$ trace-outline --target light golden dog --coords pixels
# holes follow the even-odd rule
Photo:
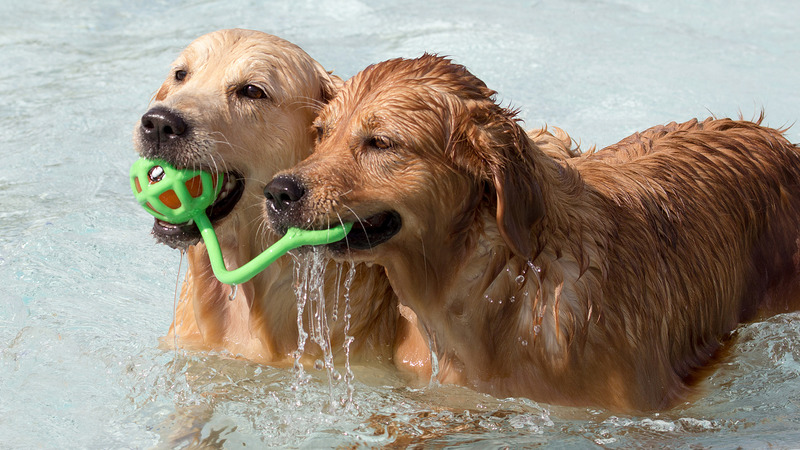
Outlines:
[[[441,363],[441,381],[463,384],[497,396],[523,396],[550,403],[599,406],[628,411],[666,408],[687,397],[691,378],[710,361],[737,324],[761,310],[784,311],[797,308],[800,282],[800,152],[777,131],[748,121],[710,120],[655,127],[610,147],[575,158],[553,158],[570,154],[569,139],[558,139],[543,130],[526,136],[513,112],[496,104],[493,92],[463,67],[439,57],[427,55],[413,60],[395,59],[369,67],[351,79],[314,121],[319,139],[312,157],[276,177],[266,188],[268,217],[276,230],[298,225],[320,227],[339,222],[356,222],[347,243],[328,246],[334,258],[373,262],[384,266],[400,301],[415,312]],[[280,196],[287,189],[303,195]]]
[[[164,159],[178,167],[202,168],[214,172],[227,172],[229,180],[218,201],[207,210],[220,242],[227,267],[232,269],[243,265],[275,241],[276,235],[266,232],[262,217],[263,186],[279,170],[290,167],[311,153],[315,136],[310,126],[320,107],[333,97],[341,82],[298,47],[282,39],[261,32],[237,29],[216,31],[198,38],[181,53],[133,135],[137,151],[144,157]],[[228,300],[233,289],[214,278],[205,246],[200,242],[199,230],[192,224],[172,225],[156,220],[152,232],[160,242],[186,250],[188,269],[176,314],[165,343],[191,348],[223,351],[256,361],[278,363],[287,361],[298,346],[297,311],[291,257],[282,258],[250,281],[239,286],[234,301]],[[427,345],[415,327],[400,317],[395,296],[380,268],[369,269],[360,265],[350,291],[352,318],[348,335],[355,337],[351,350],[353,358],[392,360],[422,374],[429,370]],[[333,349],[342,349],[344,313],[338,310],[338,322],[330,321]],[[305,347],[308,358],[319,358],[320,348],[309,342]],[[337,289],[335,280],[328,280],[329,300]],[[328,301],[329,316],[336,302],[341,310],[345,302]],[[335,278],[336,270],[331,270],[328,278]]]

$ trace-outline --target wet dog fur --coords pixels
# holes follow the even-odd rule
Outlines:
[[[744,120],[712,119],[657,126],[627,138],[617,144],[573,158],[553,158],[572,154],[569,138],[559,138],[545,130],[525,134],[514,112],[495,103],[495,93],[465,68],[439,56],[427,55],[416,59],[396,59],[373,65],[352,78],[314,121],[318,139],[314,154],[295,167],[281,173],[267,186],[296,184],[303,195],[279,203],[268,196],[267,213],[272,227],[281,233],[288,226],[324,227],[331,223],[356,222],[346,245],[329,245],[329,253],[336,259],[373,262],[384,266],[401,303],[413,311],[439,358],[441,381],[461,384],[497,396],[519,396],[566,405],[589,405],[624,411],[643,411],[667,408],[688,397],[692,376],[710,362],[740,321],[796,309],[800,298],[800,152],[777,130]]]
[[[207,211],[218,236],[226,265],[230,268],[240,267],[275,241],[277,236],[266,228],[261,215],[264,185],[278,171],[292,166],[310,154],[315,136],[310,126],[319,108],[333,97],[342,83],[297,46],[275,36],[252,30],[231,29],[209,33],[192,42],[173,63],[172,69],[134,131],[134,144],[140,156],[163,159],[178,167],[200,168],[213,172],[225,172],[232,182],[225,188],[225,196]],[[213,350],[260,362],[279,364],[289,362],[298,342],[296,297],[293,288],[293,260],[285,256],[236,290],[235,300],[229,300],[233,289],[214,278],[206,249],[194,224],[172,225],[156,220],[152,232],[160,242],[185,250],[188,268],[173,322],[163,344],[201,350]],[[396,299],[382,270],[358,265],[350,291],[352,318],[348,335],[355,337],[350,349],[352,360],[391,361],[423,376],[428,370],[429,351],[416,328],[399,314]],[[333,305],[343,308],[344,302],[330,301],[335,292],[345,292],[344,286],[336,286],[337,268],[330,266],[327,275],[328,315],[333,314]],[[343,353],[344,319],[331,323],[332,347],[338,357]],[[305,360],[318,359],[321,349],[311,341],[306,345]]]

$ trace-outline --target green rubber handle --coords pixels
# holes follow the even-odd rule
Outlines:
[[[288,251],[305,245],[323,245],[339,241],[345,238],[352,228],[353,224],[349,223],[323,230],[304,230],[297,228],[290,228],[284,236],[263,252],[239,268],[231,270],[226,268],[216,233],[205,211],[214,202],[221,191],[224,181],[224,175],[218,173],[215,178],[211,173],[199,170],[177,169],[165,161],[142,158],[135,162],[130,171],[130,183],[136,199],[145,210],[158,219],[175,224],[183,223],[193,220],[200,231],[202,238],[206,245],[213,271],[218,280],[226,284],[240,284],[248,281]]]
[[[195,221],[200,231],[207,248],[213,271],[218,280],[226,284],[240,284],[248,281],[271,264],[281,256],[293,249],[308,245],[324,245],[342,240],[352,228],[353,223],[347,223],[340,226],[322,230],[304,230],[297,228],[289,228],[286,234],[264,251],[242,266],[233,270],[227,270],[222,255],[218,240],[212,225],[206,215],[202,214],[195,217]]]

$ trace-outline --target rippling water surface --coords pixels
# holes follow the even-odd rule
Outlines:
[[[169,328],[180,255],[154,243],[148,235],[151,219],[138,208],[128,190],[127,171],[134,160],[130,132],[180,49],[201,34],[223,27],[257,28],[292,40],[337,74],[348,78],[370,63],[398,56],[414,57],[426,51],[449,55],[494,87],[504,103],[519,107],[528,127],[548,124],[563,127],[585,146],[609,144],[650,125],[708,115],[753,117],[764,107],[768,124],[779,128],[800,119],[797,75],[800,71],[800,8],[792,0],[765,2],[671,2],[547,0],[535,2],[491,1],[395,2],[354,0],[279,2],[219,1],[45,1],[0,3],[0,434],[3,448],[174,448],[199,443],[230,448],[411,445],[494,447],[642,446],[791,447],[800,442],[800,314],[789,313],[738,328],[729,356],[703,382],[704,393],[688,405],[648,416],[620,416],[598,410],[554,407],[518,399],[496,399],[451,386],[411,389],[384,372],[354,366],[353,402],[331,408],[331,398],[348,394],[344,376],[330,386],[327,370],[306,369],[310,377],[299,381],[292,370],[260,366],[221,355],[160,351],[157,340]],[[800,142],[800,127],[787,132],[792,141]]]

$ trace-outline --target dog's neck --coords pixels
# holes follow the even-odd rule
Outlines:
[[[500,233],[493,208],[482,205],[471,226],[462,231],[445,230],[439,235],[426,237],[416,251],[405,248],[402,255],[392,254],[382,261],[401,303],[410,307],[416,312],[422,327],[428,332],[433,350],[439,356],[442,381],[466,384],[497,394],[517,395],[523,390],[529,395],[537,389],[536,383],[541,383],[545,390],[553,371],[542,367],[567,369],[566,340],[591,314],[590,305],[571,300],[577,297],[575,292],[566,292],[567,279],[577,280],[588,271],[589,261],[582,256],[589,258],[592,251],[580,248],[578,237],[567,237],[564,245],[574,242],[574,248],[556,248],[554,243],[539,240],[540,235],[563,236],[558,230],[568,218],[548,209],[531,230],[533,252],[529,259],[514,255]],[[538,175],[547,179],[542,181],[545,207],[558,203],[561,211],[570,209],[570,204],[580,202],[580,181],[574,172],[534,148]],[[491,380],[482,368],[491,368],[491,373],[520,373],[519,365],[525,365],[526,379],[518,382],[525,387],[514,388],[515,381],[507,381],[504,388],[493,387]],[[552,393],[543,391],[535,397],[547,400]],[[551,232],[541,233],[542,228],[549,228]],[[568,285],[580,286],[579,282]]]
[[[491,216],[487,213],[483,218],[481,240],[471,244],[457,239],[445,246],[433,239],[422,244],[425,248],[416,254],[390,258],[385,264],[390,281],[401,302],[416,312],[421,327],[427,332],[433,352],[437,354],[440,364],[440,381],[462,384],[477,385],[481,376],[474,369],[505,364],[497,350],[502,347],[509,348],[509,342],[523,336],[515,331],[523,321],[519,316],[522,309],[529,306],[537,291],[535,267],[524,260],[512,256],[503,241]],[[525,345],[521,337],[514,343],[518,347]],[[527,336],[523,338],[532,344],[532,339]]]

